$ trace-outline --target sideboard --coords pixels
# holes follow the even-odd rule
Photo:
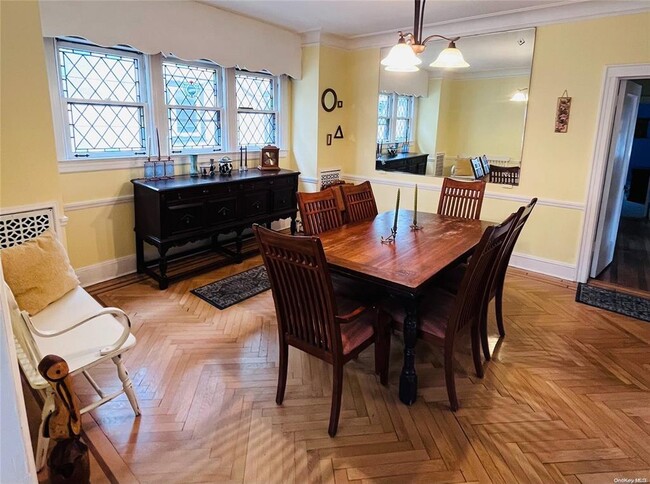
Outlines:
[[[168,179],[153,180],[137,179],[132,180],[134,188],[135,228],[137,268],[138,273],[146,273],[157,281],[161,290],[167,288],[170,279],[167,274],[168,257],[167,253],[171,247],[184,245],[201,239],[212,238],[212,249],[218,250],[230,256],[236,261],[241,261],[242,231],[255,223],[268,224],[275,220],[290,218],[292,235],[296,229],[296,197],[299,173],[290,170],[266,171],[252,169],[247,171],[233,171],[231,176],[198,177],[178,176]],[[218,234],[235,233],[236,251],[229,250],[218,243]],[[156,247],[160,257],[155,261],[144,261],[144,241]]]
[[[424,153],[400,153],[393,156],[385,155],[378,156],[376,160],[376,169],[386,171],[398,171],[422,175],[426,174],[428,154]]]

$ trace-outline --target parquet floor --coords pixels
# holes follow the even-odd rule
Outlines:
[[[122,307],[131,317],[139,344],[125,357],[144,413],[136,420],[124,396],[94,411],[84,422],[90,443],[114,482],[360,483],[455,482],[614,483],[616,478],[650,479],[650,324],[574,303],[575,288],[567,284],[514,271],[508,275],[505,302],[507,337],[501,341],[491,338],[494,354],[483,379],[475,378],[467,345],[459,344],[457,379],[461,408],[453,414],[448,407],[439,351],[421,342],[418,346],[419,399],[411,408],[399,403],[396,395],[401,362],[401,340],[394,336],[389,389],[381,386],[374,375],[372,348],[346,366],[342,415],[337,438],[327,437],[332,372],[326,364],[291,348],[288,385],[283,407],[274,403],[277,372],[277,330],[270,291],[221,312],[189,293],[190,289],[259,264],[259,257],[170,285],[169,290],[159,291],[149,279],[133,276],[96,286],[92,291],[104,304]],[[94,370],[99,382],[111,387],[118,383],[111,365]],[[77,379],[77,391],[85,401],[93,392]]]

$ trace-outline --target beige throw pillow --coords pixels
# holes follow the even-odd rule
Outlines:
[[[36,238],[15,246],[1,250],[2,266],[5,280],[15,297],[19,307],[32,315],[36,314],[71,290],[79,285],[79,281],[70,263],[64,248],[50,229]]]

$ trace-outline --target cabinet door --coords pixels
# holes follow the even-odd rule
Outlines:
[[[273,211],[283,211],[291,208],[295,206],[295,202],[293,202],[293,197],[294,189],[292,188],[287,189],[277,190],[273,192]]]
[[[243,216],[246,218],[267,214],[269,211],[269,202],[270,192],[265,190],[266,191],[259,191],[245,194],[243,198]]]
[[[216,225],[225,224],[234,220],[237,218],[237,198],[235,197],[221,199],[208,201],[206,205],[206,214],[207,224],[211,226]]]
[[[203,220],[202,216],[203,208],[203,203],[193,203],[191,204],[187,204],[171,205],[167,206],[167,218],[170,235],[174,235],[180,233],[194,230],[201,229],[203,225]]]

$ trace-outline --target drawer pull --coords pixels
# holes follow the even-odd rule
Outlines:
[[[209,189],[206,189],[202,190],[203,195],[204,194],[208,194],[209,193]]]

